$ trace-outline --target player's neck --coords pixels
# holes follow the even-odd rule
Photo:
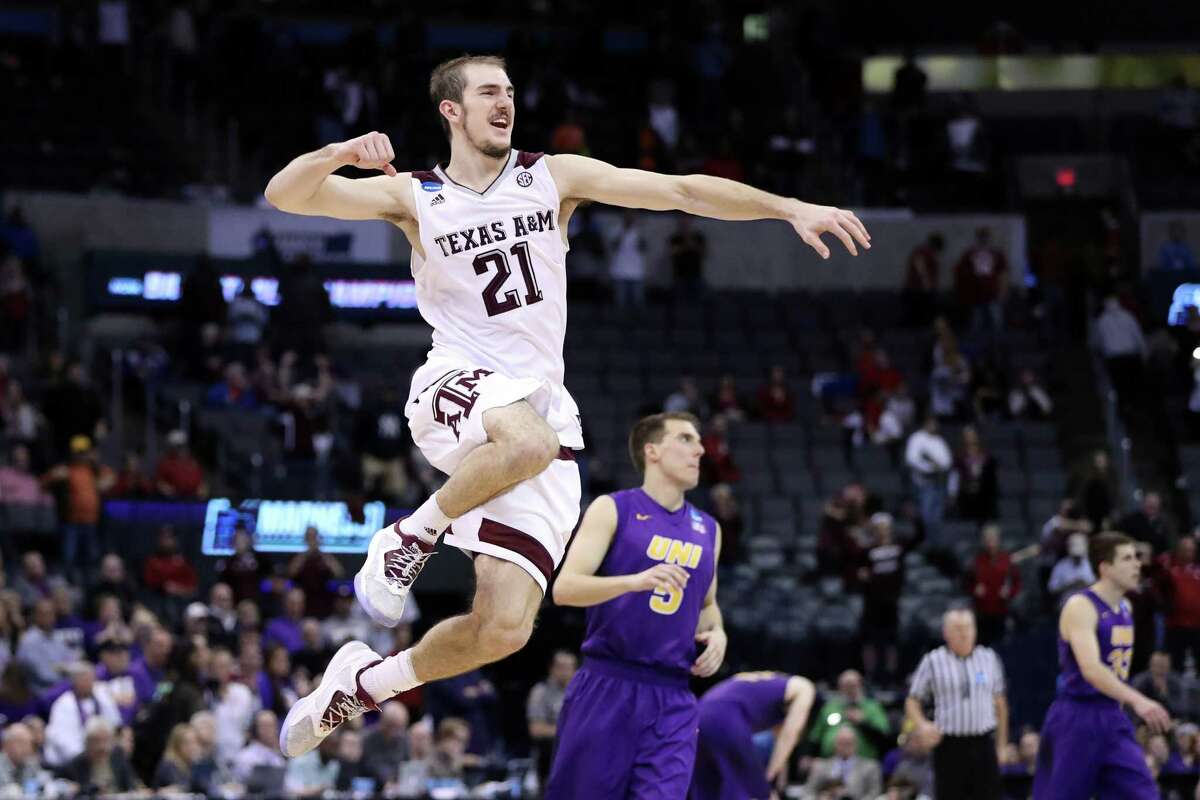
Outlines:
[[[1104,579],[1100,579],[1089,588],[1108,605],[1113,608],[1118,607],[1124,598],[1125,594],[1123,590],[1113,583]]]
[[[445,173],[457,183],[479,192],[485,191],[495,180],[507,164],[510,157],[511,151],[498,158],[489,156],[470,144],[451,148],[451,159],[445,168]]]
[[[678,511],[684,504],[684,491],[679,487],[660,474],[653,473],[647,474],[641,488],[649,497],[669,512]]]

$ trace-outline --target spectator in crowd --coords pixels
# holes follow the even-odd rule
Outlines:
[[[174,430],[167,435],[168,450],[159,461],[155,470],[155,484],[159,493],[167,498],[183,500],[196,499],[205,499],[208,495],[208,488],[203,468],[190,452],[186,433],[181,430]]]
[[[943,545],[941,531],[945,510],[946,490],[946,478],[953,464],[952,456],[948,445],[938,430],[939,426],[936,417],[929,415],[922,428],[916,431],[909,437],[906,447],[905,461],[912,476],[919,511],[928,539],[937,546]]]
[[[574,653],[560,649],[553,654],[547,679],[535,685],[527,697],[526,710],[530,738],[534,746],[539,782],[544,785],[551,765],[557,733],[557,724],[568,684],[578,668],[578,660]]]
[[[969,309],[971,328],[977,332],[1000,333],[1004,327],[1004,304],[1008,289],[1008,266],[1004,252],[991,244],[991,229],[982,226],[976,232],[975,244],[963,253],[955,267],[955,287],[958,299],[963,308]]]
[[[285,781],[284,785],[287,796],[301,798],[318,798],[335,789],[340,768],[340,764],[337,758],[340,736],[330,736],[321,742],[317,749],[287,761]]]
[[[741,472],[734,459],[733,454],[727,439],[728,431],[728,423],[723,415],[716,415],[711,420],[701,442],[706,457],[702,460],[701,467],[704,483],[711,485],[718,483],[735,484],[741,480]]]
[[[741,563],[742,557],[744,519],[737,498],[731,486],[719,482],[710,489],[710,512],[721,527],[722,537],[721,562],[726,565]]]
[[[143,500],[152,497],[156,492],[154,484],[144,471],[141,454],[135,450],[128,450],[124,455],[121,468],[116,475],[115,482],[111,492],[111,496],[127,499]]]
[[[286,766],[286,761],[278,749],[279,720],[271,710],[261,710],[254,715],[251,741],[246,747],[239,749],[234,758],[233,775],[240,783],[247,785],[252,784],[255,770],[268,769],[283,771]]]
[[[411,725],[408,732],[409,759],[399,765],[399,775],[394,789],[403,797],[416,797],[426,790],[431,761],[434,754],[434,735],[431,723],[426,718]],[[464,738],[469,741],[469,730]]]
[[[140,786],[128,759],[121,749],[115,746],[115,728],[112,723],[103,717],[97,716],[89,719],[84,725],[85,750],[61,771],[62,777],[78,786],[80,795],[115,795],[133,791]]]
[[[261,341],[269,319],[268,311],[255,295],[250,280],[243,280],[241,289],[228,306],[227,317],[227,337],[233,359],[238,362],[249,363]]]
[[[674,283],[676,289],[680,297],[694,302],[702,299],[704,287],[704,262],[707,255],[707,239],[704,234],[692,227],[692,216],[681,212],[677,218],[677,227],[668,240]]]
[[[909,254],[903,291],[909,323],[916,327],[923,327],[931,323],[938,309],[939,301],[940,260],[944,247],[944,239],[941,233],[934,232],[922,243],[916,246]]]
[[[31,550],[22,555],[22,571],[13,582],[13,590],[19,595],[23,607],[31,607],[37,600],[51,597],[55,586],[61,585],[63,581],[61,577],[47,574],[45,561],[41,553]]]
[[[216,747],[216,725],[214,715],[206,709],[193,714],[188,724],[195,735],[197,747],[197,757],[192,765],[191,774],[193,788],[198,792],[211,796],[220,792],[223,785],[229,783],[229,778],[225,763],[218,763]]]
[[[379,723],[366,734],[363,741],[363,762],[368,773],[376,782],[377,786],[382,787],[398,779],[400,765],[409,757],[408,740],[409,713],[403,703],[393,702],[382,706]]]
[[[302,626],[307,601],[305,591],[300,588],[292,588],[285,594],[282,615],[269,621],[264,632],[264,645],[277,644],[282,646],[289,655],[299,651],[304,645]]]
[[[247,377],[244,366],[239,362],[232,362],[224,366],[221,380],[210,387],[205,396],[205,404],[209,407],[219,409],[239,409],[249,411],[258,408],[260,400]]]
[[[1124,516],[1117,524],[1117,529],[1139,542],[1148,542],[1156,554],[1173,550],[1176,542],[1176,530],[1171,520],[1163,513],[1161,496],[1158,492],[1148,491],[1143,496],[1139,509]]]
[[[1173,553],[1161,556],[1159,560],[1162,592],[1169,608],[1166,620],[1166,644],[1172,663],[1180,669],[1186,669],[1188,653],[1194,658],[1196,665],[1200,668],[1200,564],[1196,564],[1196,540],[1190,536],[1180,538]]]
[[[155,771],[153,785],[154,789],[165,794],[194,792],[192,776],[193,767],[200,755],[198,742],[195,733],[188,724],[177,724],[170,732],[163,755]]]
[[[1005,378],[1003,369],[994,357],[990,355],[982,359],[978,366],[972,373],[970,390],[970,411],[976,421],[983,422],[997,419],[1001,416],[1005,399]]]
[[[76,656],[74,650],[55,635],[57,614],[54,602],[48,598],[41,598],[34,603],[32,617],[33,623],[20,638],[16,659],[27,671],[30,685],[36,694],[48,690],[68,675],[68,669]]]
[[[379,389],[374,402],[364,404],[357,415],[354,436],[355,448],[361,455],[362,478],[369,497],[380,497],[395,503],[408,492],[409,480],[405,463],[411,444],[407,423],[402,410],[404,399],[400,397],[392,381],[385,381]]]
[[[102,684],[97,685],[95,668],[88,662],[75,662],[69,666],[70,689],[58,697],[51,706],[45,733],[45,755],[47,764],[53,767],[61,767],[84,752],[84,731],[80,721],[100,716],[115,727],[122,724],[120,712]]]
[[[856,738],[855,750],[858,754],[870,759],[875,759],[889,748],[889,735],[890,727],[886,711],[878,701],[866,695],[862,675],[854,670],[846,670],[838,676],[837,691],[828,698],[813,719],[812,728],[809,737],[819,755],[827,758],[837,750],[836,739],[839,731],[849,729],[854,733]]]
[[[857,571],[863,552],[870,542],[867,529],[867,496],[862,484],[852,483],[843,488],[840,494],[829,500],[824,506],[817,546],[818,570],[824,575],[842,575],[845,587],[853,587],[857,580]]]
[[[237,621],[233,590],[227,583],[215,583],[210,590],[207,611],[210,622],[209,629],[209,638],[213,643],[227,646],[231,646],[235,643]]]
[[[115,595],[98,594],[93,595],[95,608],[94,618],[83,623],[84,639],[84,647],[89,655],[96,654],[105,644],[114,643],[129,646],[133,641],[133,633],[125,621],[121,602]]]
[[[26,396],[21,382],[9,379],[6,392],[0,391],[0,431],[11,443],[32,446],[38,441],[45,425],[45,420],[42,413]]]
[[[96,678],[98,690],[109,697],[119,712],[122,724],[132,724],[140,706],[133,676],[130,671],[132,664],[128,642],[117,639],[109,639],[99,646],[100,663],[96,670]]]
[[[949,495],[956,497],[959,517],[981,524],[998,516],[998,493],[997,470],[995,460],[984,448],[978,433],[973,427],[965,427],[962,432],[962,448],[956,460],[954,470],[951,474],[949,484]]]
[[[159,688],[167,679],[166,669],[172,653],[174,643],[171,633],[161,628],[156,627],[151,632],[143,647],[141,657],[135,660],[130,668],[130,673],[133,678],[139,704],[145,705],[155,698]]]
[[[298,698],[299,693],[292,682],[292,673],[290,656],[286,648],[278,644],[268,644],[263,655],[263,668],[257,675],[256,682],[262,707],[271,709],[279,714],[288,710]],[[255,647],[256,654],[261,651]]]
[[[882,782],[880,766],[877,761],[862,754],[858,744],[858,736],[853,726],[848,724],[836,729],[833,752],[830,757],[817,760],[810,771],[805,787],[810,797],[822,797],[821,792],[832,786],[840,786],[840,790],[834,796],[851,800],[875,800],[882,792]]]
[[[1106,528],[1114,507],[1116,492],[1115,476],[1106,451],[1096,450],[1082,468],[1072,479],[1072,495],[1078,499],[1079,505],[1092,530],[1100,530]]]
[[[869,520],[874,541],[864,554],[864,565],[859,568],[859,579],[864,599],[860,636],[863,643],[862,656],[863,667],[869,679],[892,682],[898,677],[899,651],[896,642],[896,632],[899,628],[899,598],[903,591],[905,575],[904,561],[909,552],[920,545],[923,539],[923,530],[919,524],[914,536],[897,541],[893,529],[893,516],[885,512],[876,512]],[[880,650],[884,656],[880,671]]]
[[[1088,537],[1081,533],[1073,533],[1067,539],[1067,555],[1056,563],[1051,573],[1047,587],[1059,607],[1073,593],[1089,586],[1097,580],[1087,556],[1088,552]]]
[[[917,796],[934,797],[933,787],[934,777],[932,760],[933,742],[927,731],[914,727],[900,737],[901,747],[888,754],[883,763],[883,774],[889,785],[901,782],[907,783],[917,791]]]
[[[1157,651],[1150,656],[1149,667],[1146,671],[1134,676],[1131,685],[1141,693],[1164,706],[1173,718],[1188,717],[1191,710],[1188,698],[1188,688],[1183,679],[1176,673],[1172,671],[1172,661],[1170,653]]]
[[[279,284],[280,302],[271,315],[278,349],[295,351],[301,358],[308,359],[325,349],[324,327],[333,320],[332,307],[321,276],[317,275],[307,254],[300,254],[292,264],[291,269],[285,270]]]
[[[1030,369],[1022,369],[1019,375],[1017,385],[1010,390],[1008,397],[1008,408],[1010,416],[1014,419],[1048,419],[1053,413],[1054,405],[1048,393],[1041,384],[1035,372]]]
[[[44,711],[32,686],[28,669],[19,661],[14,659],[8,661],[0,674],[0,724],[9,724],[34,715],[34,719],[41,720],[36,715]]]
[[[64,567],[72,572],[79,566],[95,564],[101,555],[98,529],[101,513],[102,494],[108,492],[116,482],[112,470],[100,463],[89,438],[81,435],[70,439],[71,460],[55,466],[42,479],[44,485],[53,486],[61,492],[60,515],[62,522]]]
[[[101,559],[100,564],[99,574],[92,590],[95,595],[110,595],[120,599],[124,611],[131,609],[136,600],[136,588],[132,580],[127,573],[124,560],[118,555],[114,553],[108,553]]]
[[[688,412],[696,415],[702,419],[707,418],[708,414],[708,409],[694,380],[691,376],[685,375],[680,378],[679,387],[665,399],[663,406],[663,412]]]
[[[720,377],[717,389],[713,396],[711,405],[714,412],[724,417],[731,422],[740,422],[745,420],[746,414],[743,402],[738,392],[735,377],[727,374]]]
[[[437,726],[441,742],[441,726],[447,718],[459,718],[469,727],[470,737],[466,752],[474,756],[482,756],[490,753],[496,741],[497,733],[495,717],[497,698],[494,685],[477,669],[459,676],[432,682],[425,685],[425,698],[427,711]]]
[[[1148,351],[1145,339],[1136,317],[1123,307],[1115,293],[1104,298],[1104,309],[1096,321],[1096,341],[1124,414],[1140,407],[1145,375],[1145,361]]]
[[[1156,561],[1153,549],[1148,542],[1137,542],[1136,547],[1138,560],[1141,567],[1138,586],[1125,594],[1132,607],[1134,634],[1134,647],[1129,674],[1136,676],[1148,668],[1151,655],[1160,648],[1162,620],[1166,605],[1162,592],[1161,565]]]
[[[339,733],[337,755],[338,773],[334,789],[339,792],[348,792],[353,790],[357,793],[365,792],[365,787],[376,785],[376,780],[364,761],[363,736],[358,730],[351,728]]]
[[[253,539],[241,521],[235,523],[232,555],[217,562],[215,569],[220,580],[232,588],[235,602],[238,603],[259,597],[262,584],[271,574],[270,564],[266,557],[256,552],[253,545]]]
[[[195,568],[179,551],[178,542],[172,525],[164,525],[159,530],[156,553],[145,560],[143,568],[143,585],[155,594],[161,607],[172,620],[180,619],[182,610],[198,591],[199,581]]]
[[[1161,270],[1179,271],[1184,270],[1195,270],[1199,268],[1196,257],[1186,238],[1186,228],[1181,220],[1172,220],[1168,226],[1168,239],[1164,241],[1159,250],[1157,267]]]
[[[368,641],[373,633],[371,621],[360,612],[351,587],[342,585],[336,593],[332,613],[321,623],[323,637],[329,645],[336,648],[349,641]]]
[[[930,394],[929,403],[930,412],[940,420],[955,421],[967,418],[970,408],[968,391],[971,384],[971,368],[968,360],[958,348],[956,339],[948,337],[940,351],[940,357],[935,363],[930,375],[929,390]]]
[[[20,349],[25,342],[34,299],[33,287],[30,281],[25,264],[19,256],[11,251],[6,241],[0,237],[0,322],[0,350],[14,352]]]
[[[7,466],[0,462],[0,506],[46,506],[52,504],[53,500],[43,489],[38,479],[31,471],[30,453],[28,447],[22,444],[17,444],[11,448]]]
[[[294,584],[302,590],[306,602],[304,607],[307,613],[319,619],[324,619],[332,610],[334,594],[330,586],[331,581],[338,580],[344,576],[345,572],[340,562],[333,556],[320,550],[320,539],[318,530],[310,525],[305,532],[306,551],[294,555],[289,565],[288,576]]]
[[[977,620],[979,643],[989,647],[1004,637],[1010,612],[1010,604],[1020,594],[1022,586],[1020,573],[1010,554],[1000,548],[1000,527],[992,522],[984,526],[982,533],[982,546],[970,573],[969,586]]]
[[[83,365],[76,360],[67,365],[64,378],[52,384],[46,392],[42,405],[45,416],[51,425],[55,458],[67,453],[75,455],[78,451],[70,444],[79,437],[89,442],[85,450],[91,450],[90,442],[101,440],[107,432],[99,393],[90,383]]]
[[[55,631],[55,637],[69,647],[73,654],[73,660],[84,659],[86,634],[84,621],[76,612],[75,592],[65,585],[57,585],[52,591],[51,599],[54,603],[57,616]]]
[[[34,796],[44,796],[52,779],[51,774],[42,767],[34,743],[33,733],[28,726],[18,722],[11,724],[4,728],[2,736],[2,752],[0,752],[0,797],[10,798]]]
[[[244,745],[247,731],[251,730],[256,704],[253,692],[244,684],[235,680],[235,665],[233,657],[229,650],[217,647],[211,654],[209,709],[214,715],[216,727],[216,748],[218,760],[222,763],[233,762]]]
[[[428,760],[428,777],[436,779],[462,781],[464,767],[468,762],[469,743],[473,738],[473,732],[470,725],[464,720],[453,717],[447,717],[438,722],[435,740],[435,748]]]
[[[785,423],[793,421],[795,417],[795,399],[791,389],[787,382],[784,367],[776,365],[770,369],[767,382],[759,389],[757,401],[759,415],[764,421],[772,423]]]
[[[312,617],[306,617],[301,626],[303,641],[303,647],[293,655],[291,660],[295,668],[302,670],[310,677],[320,674],[328,663],[334,652],[327,644],[324,638],[321,622]]]
[[[610,261],[609,273],[613,283],[615,304],[620,308],[641,308],[645,303],[645,287],[646,267],[645,258],[646,242],[638,224],[636,214],[631,210],[624,210],[621,230],[612,238],[609,245]]]

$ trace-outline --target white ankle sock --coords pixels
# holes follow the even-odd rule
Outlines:
[[[404,533],[421,538],[430,544],[435,543],[452,521],[442,510],[437,501],[437,493],[428,498],[414,513],[400,522],[400,528]]]
[[[360,678],[360,684],[376,703],[380,704],[401,693],[421,685],[423,682],[417,679],[411,661],[411,648],[385,659],[380,663],[364,671]]]

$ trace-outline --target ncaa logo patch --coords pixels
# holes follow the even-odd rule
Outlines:
[[[423,181],[421,184],[421,188],[425,191],[430,193],[440,191],[442,187],[441,183],[433,181]]]
[[[533,181],[533,177],[531,173],[527,171],[522,171],[517,174],[516,179],[517,184],[523,188],[530,186]]]

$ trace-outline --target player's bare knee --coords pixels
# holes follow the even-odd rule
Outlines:
[[[478,644],[482,653],[487,656],[490,662],[498,661],[522,649],[532,635],[532,622],[521,621],[511,622],[502,619],[490,622],[485,619],[479,630]]]
[[[509,460],[509,467],[513,472],[526,477],[531,477],[540,473],[554,461],[559,451],[559,443],[556,435],[549,425],[539,419],[535,423],[526,425],[521,432],[504,443]]]

